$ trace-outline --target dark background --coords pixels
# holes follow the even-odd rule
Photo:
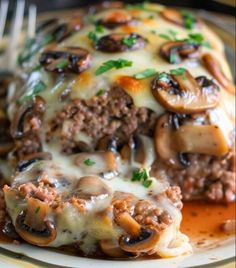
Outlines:
[[[186,7],[218,12],[227,14],[231,15],[235,15],[236,11],[235,4],[235,0],[228,0],[224,1],[224,0],[219,1],[209,0],[159,0],[157,1],[153,0],[152,2],[156,2],[162,4],[173,6],[177,6]],[[103,1],[95,0],[97,1],[91,0],[26,0],[27,7],[31,2],[37,5],[38,12],[56,10],[67,8],[71,8],[85,6],[91,4],[96,4]],[[11,11],[13,9],[17,0],[11,0],[10,3]],[[132,3],[143,2],[137,0],[122,1],[128,3]],[[225,3],[231,3],[229,5]]]

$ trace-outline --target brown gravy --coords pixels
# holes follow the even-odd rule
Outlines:
[[[196,201],[197,202],[185,202],[183,208],[182,212],[183,214],[183,218],[181,227],[181,231],[189,237],[193,241],[197,241],[197,239],[205,238],[206,239],[225,238],[230,235],[222,231],[220,227],[224,221],[228,220],[235,219],[235,203],[227,204],[215,204]]]

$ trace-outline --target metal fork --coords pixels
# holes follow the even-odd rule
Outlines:
[[[1,55],[0,60],[0,76],[1,76],[7,73],[13,73],[16,67],[17,61],[17,52],[21,37],[24,36],[22,33],[23,22],[24,20],[25,0],[18,0],[15,9],[15,14],[13,19],[11,23],[9,36],[5,37],[4,34],[6,26],[7,16],[8,14],[9,0],[2,0],[0,6],[0,45],[5,38],[7,38],[7,46],[5,52]],[[36,22],[36,6],[30,4],[28,14],[28,23],[27,27],[26,38],[33,38],[35,34]]]

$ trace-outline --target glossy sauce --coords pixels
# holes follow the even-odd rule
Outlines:
[[[227,204],[213,204],[202,202],[185,202],[182,212],[183,216],[181,227],[181,231],[189,237],[191,241],[199,245],[205,240],[220,240],[226,238],[231,235],[225,233],[221,230],[221,226],[225,220],[231,220],[235,219],[235,203]]]

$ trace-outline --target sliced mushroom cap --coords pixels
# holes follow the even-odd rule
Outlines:
[[[202,112],[208,109],[213,108],[219,103],[219,90],[217,85],[211,80],[204,78],[204,83],[202,83],[202,79],[198,84],[199,81],[192,76],[186,69],[182,75],[176,75],[172,74],[170,75],[163,73],[155,78],[152,82],[151,86],[152,92],[157,101],[161,103],[167,110],[172,111],[178,113],[197,113]]]
[[[75,164],[86,174],[96,174],[101,176],[104,178],[110,179],[111,178],[117,174],[117,169],[116,158],[114,154],[110,151],[105,151],[107,152],[86,153],[80,153],[76,155],[75,160]]]
[[[77,17],[75,17],[70,20],[66,22],[60,24],[54,29],[52,33],[55,38],[56,41],[59,42],[60,42],[74,32],[80,30],[82,26],[82,23],[81,18]]]
[[[27,210],[22,212],[18,215],[16,219],[15,226],[17,233],[26,241],[32,244],[39,246],[46,246],[55,240],[57,233],[54,224],[50,221],[45,219],[48,212],[48,205],[40,200],[32,198],[29,198],[28,201]]]
[[[164,114],[158,119],[155,132],[155,142],[157,155],[166,163],[180,167],[182,166],[179,164],[184,164],[185,158],[184,161],[180,161],[182,156],[185,156],[181,154],[190,153],[195,153],[211,155],[216,156],[222,156],[226,154],[229,149],[228,144],[221,129],[219,127],[212,125],[201,125],[193,124],[179,125],[177,129],[173,126],[172,115],[168,114]]]
[[[22,160],[18,162],[17,167],[16,169],[21,172],[25,170],[29,166],[37,161],[44,160],[52,160],[52,154],[48,152],[38,152],[40,153],[36,153],[29,155]]]
[[[96,176],[87,176],[80,178],[75,190],[76,196],[80,198],[87,199],[95,198],[100,197],[107,198],[105,197],[111,196],[112,192],[110,188],[104,183],[100,177]]]
[[[158,231],[154,228],[150,227],[146,229],[142,229],[139,236],[137,237],[133,237],[129,235],[127,237],[126,235],[121,237],[119,242],[121,249],[128,252],[135,253],[146,253],[154,249],[159,241],[159,236],[160,238]]]
[[[37,117],[39,119],[37,123],[41,123],[41,118],[45,110],[45,102],[42,97],[38,96],[36,96],[28,102],[21,106],[18,112],[15,116],[12,122],[10,131],[13,138],[21,138],[29,134],[35,130],[30,124],[29,120],[33,117]]]
[[[199,26],[199,22],[192,14],[192,13],[181,12],[175,9],[168,8],[164,8],[166,9],[161,10],[160,14],[167,20],[181,26],[189,29]],[[189,20],[191,20],[190,25],[188,24],[189,22]]]
[[[199,51],[200,45],[195,43],[191,43],[186,41],[170,41],[163,44],[160,49],[160,55],[166,59],[169,63],[174,64],[180,63],[183,59],[190,58],[195,58],[199,57]]]
[[[113,29],[117,27],[129,24],[133,19],[131,15],[127,12],[122,10],[116,10],[118,11],[113,11],[109,13],[104,17],[97,22],[98,24],[102,25],[107,28],[109,29]]]
[[[44,67],[47,71],[52,72],[60,73],[64,73],[64,72],[68,73],[70,72],[79,74],[80,73],[90,68],[91,64],[91,56],[88,50],[78,47],[63,47],[65,48],[60,48],[60,50],[51,50],[43,52],[40,58],[40,62]]]
[[[204,64],[207,69],[211,74],[219,83],[222,87],[223,87],[228,91],[233,94],[235,94],[236,91],[235,86],[225,75],[223,72],[219,63],[211,54],[207,53],[202,56],[202,60]]]
[[[146,43],[145,39],[141,36],[135,33],[126,34],[120,33],[114,33],[112,34],[106,35],[102,37],[98,40],[95,45],[95,49],[96,49],[103,52],[113,53],[118,52],[122,52],[140,49],[144,47]]]

